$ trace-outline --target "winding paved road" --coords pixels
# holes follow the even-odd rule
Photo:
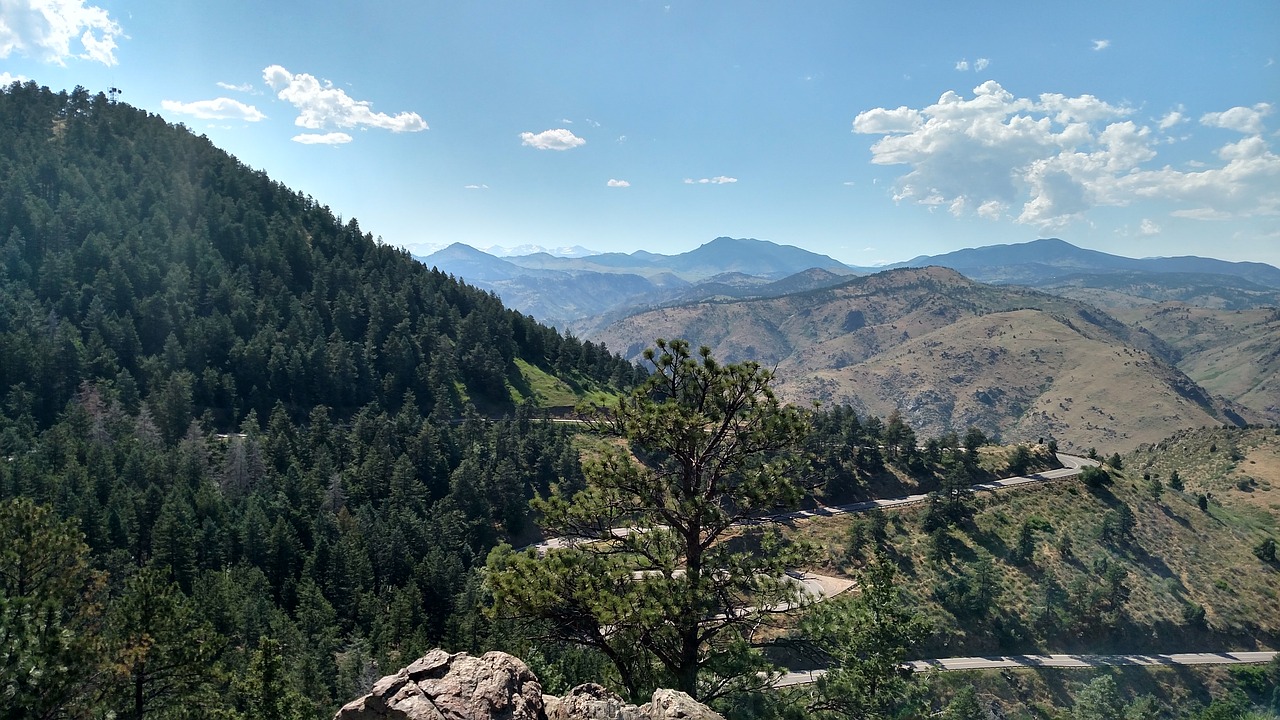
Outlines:
[[[755,525],[771,522],[791,522],[797,520],[851,514],[865,512],[874,508],[887,509],[898,508],[925,502],[928,497],[926,493],[893,498],[868,500],[836,506],[819,506],[813,509],[788,512],[745,521],[740,524]],[[1028,484],[1044,482],[1072,477],[1080,473],[1084,467],[1100,465],[1097,460],[1059,453],[1055,455],[1064,467],[1024,476],[1018,476],[972,485],[974,490],[996,491]],[[570,546],[584,540],[566,538],[550,538],[531,546],[541,552]],[[632,533],[632,528],[615,528],[612,533],[620,537]]]
[[[1238,652],[1109,655],[1058,654],[943,658],[911,661],[905,664],[916,672],[1011,668],[1082,668],[1127,665],[1213,665],[1263,663],[1271,661],[1278,653],[1274,651],[1242,651]],[[746,522],[752,525],[767,522],[791,522],[797,520],[860,513],[876,508],[887,509],[903,507],[927,501],[927,493],[901,497],[863,501],[837,506],[825,506],[775,515]],[[993,491],[1072,477],[1079,474],[1084,467],[1100,465],[1097,460],[1060,453],[1056,455],[1063,468],[973,485],[973,489]],[[848,590],[854,583],[849,579],[798,571],[789,573],[810,597],[820,601]],[[827,672],[820,669],[785,673],[774,685],[780,687],[809,684]],[[534,546],[542,552],[572,544],[563,538],[552,538]],[[625,535],[631,530],[621,527],[614,534]]]
[[[1251,664],[1270,662],[1278,653],[1274,651],[1244,651],[1238,652],[1112,655],[1084,655],[1062,654],[946,658],[912,661],[905,664],[917,672],[1012,668],[1084,668],[1110,666],[1203,665]],[[789,672],[783,675],[774,686],[781,687],[810,684],[826,673],[825,669],[799,672]]]
[[[837,506],[823,506],[810,510],[804,510],[769,516],[767,520],[785,522],[791,520],[831,516],[863,512],[876,508],[884,509],[897,508],[924,502],[928,499],[927,493],[893,498],[869,500]],[[972,486],[975,491],[982,490],[995,491],[1032,483],[1039,483],[1071,477],[1079,474],[1084,467],[1100,465],[1098,461],[1082,457],[1059,453],[1055,455],[1064,467],[1029,475],[1012,477],[985,483],[979,483]]]

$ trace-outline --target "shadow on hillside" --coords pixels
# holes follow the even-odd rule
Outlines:
[[[1008,544],[994,531],[974,527],[964,527],[965,534],[997,558],[1007,558],[1010,552]]]
[[[1163,514],[1169,519],[1177,523],[1182,527],[1189,530],[1192,528],[1189,518],[1178,514],[1165,504],[1161,503],[1160,508]]]

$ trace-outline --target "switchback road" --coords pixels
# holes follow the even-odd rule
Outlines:
[[[1253,664],[1269,662],[1278,654],[1274,651],[1243,651],[1241,652],[1105,655],[1060,654],[946,658],[911,661],[905,664],[917,672],[1015,668],[1084,668],[1114,666],[1199,665]],[[808,684],[825,674],[825,670],[790,672],[783,675],[774,686],[781,687]]]

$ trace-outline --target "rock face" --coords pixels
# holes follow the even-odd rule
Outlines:
[[[464,653],[451,654],[437,648],[394,675],[385,676],[374,685],[371,693],[347,704],[334,716],[336,720],[724,720],[721,716],[684,693],[672,690],[657,690],[649,703],[639,706],[627,704],[618,696],[600,685],[590,683],[578,686],[562,697],[544,696],[538,679],[521,660],[505,653],[491,652],[477,658]]]
[[[375,683],[371,693],[344,706],[334,718],[345,720],[543,720],[545,715],[540,682],[523,662],[505,653],[491,652],[477,658],[464,653],[450,654],[438,648],[393,675],[385,676]]]

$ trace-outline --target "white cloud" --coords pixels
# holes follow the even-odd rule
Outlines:
[[[551,129],[539,133],[525,132],[519,134],[523,145],[535,148],[539,150],[552,150],[563,151],[584,145],[587,141],[576,136],[570,131],[563,128]]]
[[[220,88],[227,90],[238,92],[247,93],[253,92],[253,85],[250,83],[245,83],[238,85],[219,81],[215,84]]]
[[[619,135],[615,142],[619,144],[625,143],[627,140],[627,136],[625,135]]]
[[[911,132],[919,128],[923,121],[920,112],[900,105],[896,110],[877,108],[861,113],[854,119],[852,132],[868,134]]]
[[[30,79],[22,75],[13,75],[7,71],[3,72],[0,72],[0,87],[7,87],[11,85],[15,82],[24,83]]]
[[[1155,128],[1126,119],[1133,111],[1089,95],[1073,97],[1047,93],[1035,99],[1016,97],[993,81],[975,87],[971,99],[949,91],[934,104],[923,108],[871,109],[859,114],[853,124],[854,132],[883,135],[871,147],[873,164],[906,166],[908,171],[897,179],[893,199],[991,219],[1013,216],[1019,222],[1050,230],[1082,217],[1096,206],[1123,206],[1152,198],[1184,204],[1184,216],[1206,217],[1280,214],[1280,160],[1257,134],[1219,148],[1216,160],[1192,172],[1151,166],[1163,139]],[[1244,131],[1261,130],[1261,118],[1271,111],[1269,104],[1205,115],[1204,123]],[[1182,121],[1181,114],[1169,113],[1156,126],[1163,129]]]
[[[625,188],[630,187],[631,183],[625,180],[615,179],[609,179],[606,184],[607,187],[614,188]]]
[[[1092,49],[1095,51],[1100,51],[1106,49],[1111,45],[1111,41],[1107,39],[1097,39],[1093,41],[1093,45]]]
[[[1266,103],[1258,103],[1251,108],[1241,107],[1234,107],[1222,112],[1210,112],[1201,117],[1201,123],[1207,126],[1223,128],[1251,135],[1261,134],[1264,130],[1262,119],[1271,113],[1272,107]]]
[[[109,66],[118,64],[114,52],[117,47],[116,38],[127,38],[118,22],[103,8],[85,4],[85,0],[1,0],[0,5],[0,59],[6,58],[15,52],[64,66],[67,59],[73,57],[94,61]],[[72,46],[73,40],[78,40],[83,52],[76,53]]]
[[[562,124],[573,124],[573,120],[565,118],[562,118],[559,122]]]
[[[354,99],[328,81],[322,81],[309,74],[293,74],[277,64],[264,69],[263,77],[269,87],[277,93],[277,97],[294,105],[300,111],[294,125],[309,129],[370,127],[389,130],[393,132],[416,132],[428,129],[428,124],[415,112],[403,112],[394,116],[373,112],[371,103]],[[344,133],[330,133],[327,137]]]
[[[1141,222],[1138,231],[1140,235],[1147,236],[1158,235],[1161,231],[1159,225],[1150,219],[1144,218]]]
[[[725,176],[718,176],[710,178],[703,178],[699,179],[687,178],[683,180],[684,184],[729,184],[738,182],[737,178]]]
[[[171,100],[163,100],[161,104],[162,108],[168,111],[192,116],[202,119],[234,119],[249,122],[256,122],[266,119],[266,115],[254,107],[229,98],[220,97],[215,99],[196,101],[187,103]]]
[[[955,62],[955,70],[965,72],[971,69],[976,72],[980,72],[986,69],[990,64],[989,58],[979,58],[971,64],[965,59]]]
[[[464,186],[464,189],[475,190],[486,190],[490,187],[486,184],[469,184]]]
[[[293,137],[292,140],[301,144],[313,145],[314,144],[337,145],[344,144],[352,142],[353,138],[349,134],[340,132],[332,132],[323,134],[311,133],[304,133]]]
[[[977,215],[985,219],[996,220],[1002,217],[1006,208],[1005,204],[995,200],[990,200],[980,204],[976,211]]]
[[[1186,116],[1181,112],[1182,108],[1180,106],[1179,109],[1170,111],[1159,120],[1158,127],[1162,130],[1167,130],[1179,124],[1186,122]]]

